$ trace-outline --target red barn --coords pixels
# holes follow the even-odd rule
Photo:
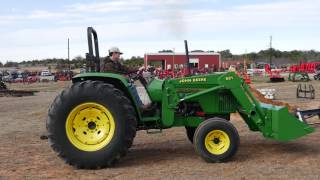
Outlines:
[[[144,55],[144,62],[145,66],[150,65],[157,67],[161,66],[163,70],[167,70],[169,69],[174,70],[181,69],[185,67],[187,67],[187,61],[185,53],[172,53],[168,52],[170,53],[148,53]],[[221,67],[221,57],[219,53],[200,52],[196,52],[194,53],[189,53],[191,68],[200,69],[198,70],[207,69],[214,71],[219,71]]]

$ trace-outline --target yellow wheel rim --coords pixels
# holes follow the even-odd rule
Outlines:
[[[228,135],[224,131],[220,130],[212,130],[206,135],[205,140],[205,146],[208,151],[212,154],[216,155],[220,155],[224,153],[229,149],[230,145],[230,139]]]
[[[89,103],[84,103],[77,106],[70,112],[67,118],[66,123],[66,133],[69,140],[74,146],[81,150],[86,151],[96,151],[101,149],[110,143],[115,131],[115,122],[113,117],[109,110],[104,106],[98,103],[88,102]]]

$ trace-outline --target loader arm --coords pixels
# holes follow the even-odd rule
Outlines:
[[[242,117],[250,127],[254,126],[258,129],[250,129],[253,130],[258,130],[263,133],[265,137],[274,139],[280,141],[287,141],[301,137],[314,131],[314,129],[304,122],[300,120],[293,114],[289,113],[288,108],[281,106],[276,106],[259,102],[253,95],[249,89],[249,86],[240,79],[240,78],[233,74],[228,73],[220,78],[220,83],[228,87],[241,106],[242,107],[238,111]]]
[[[192,93],[178,100],[174,95],[172,88],[174,88],[173,83],[167,83],[166,89],[168,97],[172,96],[171,100],[165,101],[163,102],[168,104],[169,109],[162,111],[166,113],[166,118],[170,120],[170,113],[173,113],[173,108],[182,102],[191,101],[196,101],[200,99],[206,99],[213,98],[213,94],[219,91],[229,91],[238,104],[236,110],[241,116],[248,126],[253,131],[260,131],[265,137],[281,141],[287,141],[301,137],[314,131],[314,129],[304,122],[300,120],[293,114],[289,113],[288,108],[281,106],[276,106],[259,102],[251,92],[249,86],[239,77],[233,72],[228,72],[228,73],[203,76],[207,81],[204,83],[211,84],[215,84],[210,87],[195,93]],[[212,106],[216,106],[216,102],[212,101]]]

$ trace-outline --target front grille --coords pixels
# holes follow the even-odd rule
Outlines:
[[[219,111],[222,112],[227,112],[234,111],[237,105],[237,102],[235,98],[230,94],[221,94],[223,93],[219,94],[218,98],[219,102]]]

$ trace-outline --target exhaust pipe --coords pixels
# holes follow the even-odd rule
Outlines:
[[[186,55],[187,65],[187,76],[190,76],[191,72],[190,67],[190,59],[189,55],[188,46],[187,40],[184,40],[185,48]]]

